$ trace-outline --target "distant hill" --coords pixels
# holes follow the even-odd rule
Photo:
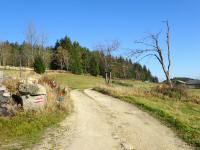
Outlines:
[[[175,77],[171,79],[173,80],[171,81],[175,81],[180,80],[186,82],[188,82],[190,80],[195,80],[193,78],[183,77]]]
[[[175,77],[170,80],[173,82],[174,82],[178,80],[180,80],[184,82],[187,82],[191,80],[195,80],[196,79],[185,77]],[[165,83],[167,81],[165,80],[162,82]]]

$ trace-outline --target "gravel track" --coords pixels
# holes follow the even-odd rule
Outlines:
[[[165,126],[145,112],[142,111],[133,105],[127,103],[103,94],[97,92],[89,89],[87,89],[82,92],[78,90],[73,90],[71,93],[71,97],[73,101],[74,105],[74,112],[62,122],[60,127],[54,130],[50,129],[46,133],[41,143],[37,145],[31,149],[39,150],[53,149],[60,150],[136,150],[187,150],[192,149],[188,145],[178,138],[175,135],[169,128]]]

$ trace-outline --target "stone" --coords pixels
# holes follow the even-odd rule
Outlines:
[[[3,95],[5,97],[10,97],[11,96],[10,92],[4,92]]]
[[[38,90],[36,94],[37,95],[46,95],[47,93],[46,88],[43,86],[39,84],[37,84]]]
[[[23,104],[24,111],[25,110],[36,110],[34,111],[40,110],[44,108],[46,104],[46,95],[39,95],[35,96],[27,95],[26,96],[22,96]]]
[[[21,84],[19,87],[19,92],[23,95],[34,95],[38,92],[39,88],[38,88],[37,84]]]

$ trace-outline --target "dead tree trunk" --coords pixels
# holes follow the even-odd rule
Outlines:
[[[171,58],[170,41],[170,28],[168,22],[169,21],[166,21],[167,31],[167,50],[167,63],[165,62],[164,58],[163,51],[160,46],[159,41],[159,34],[161,33],[155,34],[149,34],[151,35],[147,38],[151,40],[151,43],[149,43],[143,40],[144,41],[137,41],[136,43],[142,44],[151,48],[143,49],[138,49],[132,50],[132,55],[136,56],[137,58],[140,57],[140,60],[146,57],[152,56],[156,58],[159,62],[165,75],[167,82],[172,89],[173,85],[171,81],[170,71],[172,59]],[[166,65],[168,62],[168,66],[166,68]],[[145,40],[147,39],[146,37]]]

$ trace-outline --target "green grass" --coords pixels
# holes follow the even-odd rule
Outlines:
[[[36,114],[34,113],[22,113],[18,115],[11,118],[0,118],[0,149],[11,149],[15,148],[20,149],[24,148],[36,143],[41,139],[42,135],[47,127],[54,127],[58,124],[57,123],[64,119],[66,115],[66,113],[62,111],[57,111],[53,113]],[[13,146],[13,142],[14,144],[16,146]]]
[[[200,148],[200,105],[195,103],[189,102],[183,102],[176,100],[165,100],[155,97],[150,97],[146,98],[144,97],[132,96],[120,95],[120,93],[115,91],[112,92],[108,90],[100,88],[96,88],[94,89],[103,93],[107,94],[133,104],[146,111],[163,122],[167,125],[171,127],[172,127],[179,137],[180,137],[185,141],[190,144],[198,148]]]
[[[92,88],[98,85],[99,84],[101,84],[105,82],[103,78],[101,77],[96,77],[89,75],[77,75],[70,73],[48,73],[48,75],[49,77],[54,79],[60,84],[65,85],[73,89],[81,89]]]

